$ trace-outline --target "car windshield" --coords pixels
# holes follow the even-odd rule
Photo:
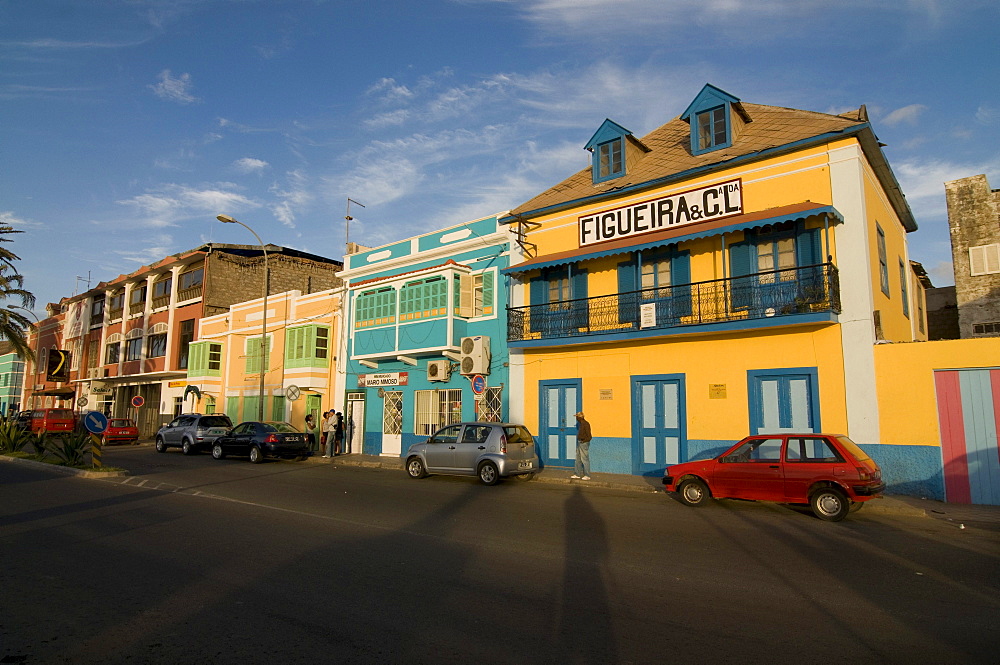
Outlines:
[[[285,422],[268,422],[262,424],[264,430],[270,432],[287,432],[296,433],[301,432],[297,428],[290,424]]]
[[[71,419],[74,417],[73,411],[66,409],[51,409],[48,413],[48,417],[52,418]]]
[[[505,434],[509,443],[533,443],[534,441],[532,436],[525,426],[514,425],[504,427]]]
[[[859,446],[846,436],[840,436],[836,438],[848,452],[859,461],[869,461],[870,458]]]
[[[112,419],[109,423],[109,427],[115,427],[119,428],[124,427],[128,427],[132,426],[131,420],[127,419]]]
[[[208,428],[213,427],[231,427],[232,425],[228,417],[224,415],[218,415],[216,416],[208,416],[202,417],[199,423],[199,426]]]

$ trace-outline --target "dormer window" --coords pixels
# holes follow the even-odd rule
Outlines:
[[[584,148],[592,153],[592,180],[594,184],[624,176],[629,164],[634,162],[636,152],[643,152],[647,150],[641,143],[633,138],[630,131],[608,119],[606,119]]]
[[[602,144],[598,145],[598,179],[603,180],[624,174],[624,157],[623,139],[619,138]]]
[[[720,106],[697,114],[698,151],[703,151],[729,144],[728,135],[728,126],[726,119],[725,106]]]
[[[736,142],[744,125],[750,122],[750,118],[739,99],[707,83],[699,94],[680,117],[691,125],[691,153],[696,155],[731,146]]]

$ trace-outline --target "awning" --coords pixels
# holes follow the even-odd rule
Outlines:
[[[501,270],[505,274],[514,274],[587,260],[648,249],[751,228],[823,215],[827,215],[833,223],[843,222],[843,216],[832,206],[806,201],[801,203],[769,209],[728,218],[609,242],[598,245],[540,256]]]
[[[53,396],[62,399],[71,399],[75,397],[76,393],[75,388],[52,388],[33,392],[33,395],[48,396]]]

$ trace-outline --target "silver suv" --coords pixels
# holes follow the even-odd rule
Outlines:
[[[407,451],[405,467],[409,477],[421,478],[430,473],[454,475],[476,475],[485,485],[494,485],[501,477],[520,476],[529,479],[539,468],[539,461],[535,449],[535,441],[527,428],[519,424],[484,422],[470,422],[450,425],[439,430],[425,441],[411,445]]]
[[[168,447],[180,447],[185,455],[190,455],[204,448],[210,448],[216,439],[229,433],[233,426],[229,417],[224,414],[182,414],[157,431],[155,439],[155,447],[158,452],[165,452]]]

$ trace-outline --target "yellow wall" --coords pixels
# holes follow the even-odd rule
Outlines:
[[[912,272],[906,247],[907,243],[906,232],[882,191],[871,169],[865,164],[865,203],[868,220],[870,242],[869,246],[872,275],[872,292],[874,296],[874,307],[881,312],[881,322],[884,339],[891,341],[909,341],[913,339],[911,321],[904,313],[901,290],[899,262],[903,260],[904,272],[908,279]],[[889,283],[889,296],[885,295],[881,287],[880,271],[876,224],[884,231],[886,239],[886,253]],[[908,293],[911,310],[913,293],[911,289]]]
[[[901,344],[882,344],[875,347],[876,378],[882,443],[937,446],[941,445],[933,370],[946,369],[1000,367],[1000,338],[977,339],[949,340]]]
[[[822,429],[829,432],[846,433],[847,427],[839,326],[816,327],[747,332],[723,335],[657,338],[649,341],[561,348],[557,353],[526,350],[523,356],[525,384],[524,391],[526,424],[536,432],[539,425],[538,381],[582,378],[582,402],[596,437],[631,437],[631,376],[681,373],[685,375],[688,439],[735,440],[747,435],[749,426],[747,370],[798,367],[817,367],[818,371]],[[710,385],[725,384],[726,399],[710,399]],[[601,390],[611,390],[612,400],[601,399]]]

